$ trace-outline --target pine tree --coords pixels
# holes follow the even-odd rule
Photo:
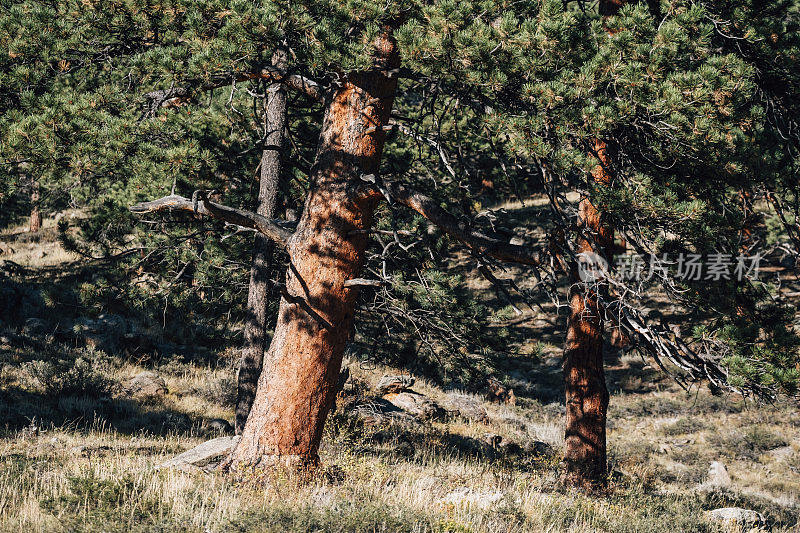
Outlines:
[[[454,284],[435,269],[451,244],[466,245],[472,262],[486,275],[505,260],[528,265],[546,290],[558,295],[563,279],[575,281],[581,252],[611,246],[610,227],[641,255],[775,252],[774,241],[796,254],[798,132],[797,7],[792,1],[759,8],[740,2],[664,2],[659,16],[643,5],[627,5],[615,15],[588,10],[583,2],[450,2],[387,4],[368,1],[279,3],[231,1],[214,4],[131,1],[110,6],[66,0],[54,3],[3,4],[0,27],[11,54],[0,57],[2,198],[19,197],[21,175],[37,178],[46,210],[67,204],[91,208],[92,216],[83,223],[83,241],[64,239],[83,254],[127,257],[133,243],[144,249],[129,265],[153,273],[169,304],[197,327],[189,337],[200,343],[214,336],[197,325],[201,316],[230,316],[220,310],[243,309],[247,272],[231,267],[227,257],[248,258],[252,242],[219,237],[251,227],[275,242],[288,260],[275,327],[241,443],[228,463],[234,469],[277,463],[313,464],[345,347],[351,339],[360,294],[381,287],[380,296],[430,310]],[[591,321],[578,311],[571,316],[573,333],[591,325],[594,342],[607,320],[658,361],[670,359],[682,381],[706,379],[714,386],[763,395],[798,390],[797,341],[786,313],[765,282],[733,279],[686,281],[667,270],[640,284],[602,280],[573,288],[574,309],[588,305],[598,310]],[[281,190],[285,207],[303,209],[296,224],[232,206],[253,205],[253,174],[264,149],[264,115],[257,111],[266,85],[286,89],[289,132]],[[550,201],[549,241],[521,247],[492,232],[495,214],[476,212],[484,182],[500,197],[543,191]],[[707,325],[681,335],[643,316],[639,295],[657,285]],[[470,348],[478,322],[468,306],[447,314],[459,323],[439,337]],[[152,293],[111,283],[88,288],[99,298],[122,292],[144,310],[154,307]],[[399,250],[407,233],[428,249],[424,267],[413,251],[407,261],[386,259],[384,236]],[[433,289],[416,293],[401,273],[419,266]],[[163,218],[136,225],[125,206],[162,196],[134,207],[135,212],[168,212]],[[442,322],[405,312],[400,323],[420,323],[433,332]],[[602,376],[602,354],[595,341],[587,368]],[[601,482],[604,460],[577,481]],[[286,68],[271,64],[280,46],[289,52]],[[591,426],[598,450],[606,445],[597,420]],[[752,207],[763,200],[772,207],[766,215]],[[586,200],[575,205],[566,196],[574,191]],[[380,244],[385,250],[373,258],[369,246]],[[599,164],[609,179],[592,177]],[[194,290],[175,290],[175,283],[189,283]]]

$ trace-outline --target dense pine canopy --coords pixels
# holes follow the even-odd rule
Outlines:
[[[225,344],[232,341],[228,326],[241,318],[250,238],[220,224],[177,215],[138,221],[127,210],[133,203],[175,193],[190,197],[195,189],[216,190],[224,204],[251,209],[264,133],[264,94],[277,79],[296,75],[318,85],[324,98],[348,72],[369,68],[374,38],[387,26],[393,27],[402,59],[400,87],[381,169],[381,177],[422,189],[465,224],[489,231],[503,230],[503,213],[485,210],[487,204],[545,193],[548,198],[547,237],[527,244],[549,256],[529,274],[541,277],[540,289],[557,296],[564,283],[562,264],[574,262],[577,211],[572,192],[590,198],[632,251],[645,258],[694,254],[764,255],[773,262],[797,255],[800,75],[800,3],[793,0],[760,4],[741,1],[634,3],[608,19],[592,3],[555,1],[391,2],[113,1],[0,1],[0,218],[6,224],[29,213],[31,187],[38,186],[45,216],[70,207],[86,210],[78,235],[62,224],[64,241],[91,257],[114,257],[104,276],[85,288],[85,303],[99,309],[113,301],[149,312],[153,323],[167,325],[167,312],[194,319],[193,337]],[[404,364],[436,369],[444,378],[467,384],[475,378],[461,361],[502,348],[502,336],[485,328],[486,311],[442,265],[459,247],[417,215],[391,204],[381,207],[366,272],[389,283],[362,294],[361,316],[353,349],[375,350]],[[658,336],[669,336],[670,325],[646,321],[643,296],[649,286],[659,287],[686,310],[687,321],[704,325],[682,332],[685,346],[707,363],[676,370],[685,380],[708,376],[717,384],[769,394],[776,390],[795,392],[800,381],[796,336],[785,304],[774,298],[774,278],[685,281],[670,271],[640,284],[614,285],[604,297],[607,308],[647,324]],[[289,137],[280,197],[281,212],[302,210],[325,102],[295,89],[289,103]],[[590,175],[600,159],[593,140],[607,143],[609,183],[599,184]],[[277,45],[290,50],[290,68],[278,75],[265,69]],[[671,348],[664,352],[631,331],[633,343],[654,356],[687,357]],[[500,265],[474,254],[468,260],[496,272]]]

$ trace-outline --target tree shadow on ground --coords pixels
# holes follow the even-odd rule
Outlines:
[[[202,436],[208,420],[202,417],[193,417],[186,413],[153,403],[141,403],[130,399],[71,395],[55,398],[42,393],[13,386],[0,389],[0,418],[3,422],[0,432],[0,437],[8,437],[23,431],[32,431],[33,427],[43,430],[58,428],[68,428],[72,431],[84,432],[109,429],[121,434],[130,435],[144,433],[156,436],[175,434],[183,436]]]

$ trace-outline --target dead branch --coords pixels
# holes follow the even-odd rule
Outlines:
[[[186,198],[178,195],[170,195],[153,201],[140,203],[129,207],[130,211],[137,214],[164,211],[179,211],[188,212],[211,217],[238,226],[255,229],[280,245],[286,247],[288,240],[292,233],[287,227],[287,223],[282,221],[269,219],[261,215],[248,211],[230,207],[208,200],[207,196],[203,191],[198,191],[199,200]]]
[[[298,74],[291,74],[272,66],[267,66],[258,71],[252,72],[240,72],[216,75],[211,81],[198,84],[195,88],[184,86],[152,91],[143,96],[148,102],[148,108],[147,115],[152,115],[158,108],[178,106],[183,104],[190,100],[194,93],[208,91],[228,85],[232,83],[256,79],[261,79],[274,83],[282,83],[288,87],[301,93],[316,101],[322,101],[324,97],[324,91],[316,81]]]
[[[365,191],[366,196],[387,196],[387,200],[401,204],[412,209],[427,219],[443,231],[461,242],[475,252],[503,261],[537,266],[542,263],[542,258],[539,252],[531,250],[526,246],[514,245],[500,239],[470,228],[446,211],[438,206],[434,200],[418,192],[410,190],[401,185],[383,182],[383,186],[373,186]],[[374,175],[361,177],[366,182],[377,181]]]

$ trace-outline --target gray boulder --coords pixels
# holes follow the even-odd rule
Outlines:
[[[421,419],[430,419],[441,415],[443,411],[440,406],[432,400],[421,394],[409,391],[384,395],[384,399],[396,407],[412,415]]]
[[[487,412],[480,401],[470,396],[462,394],[449,394],[444,405],[445,409],[452,415],[460,416],[468,420],[480,422],[484,422],[489,419]]]
[[[153,372],[146,371],[138,374],[124,383],[122,386],[122,395],[130,398],[143,400],[161,397],[167,394],[168,390],[164,379]]]
[[[713,461],[710,466],[707,475],[706,486],[713,487],[729,487],[731,484],[731,479],[724,464],[718,461]]]
[[[762,515],[756,511],[735,507],[727,507],[707,511],[706,514],[710,520],[732,526],[737,526],[743,528],[747,528],[758,527],[764,523],[764,519]]]
[[[159,469],[168,468],[173,468],[186,471],[199,471],[203,467],[224,457],[235,447],[241,437],[237,436],[226,436],[216,438],[205,442],[177,456],[162,463],[155,468]]]
[[[393,393],[397,393],[408,390],[415,382],[415,378],[410,376],[396,375],[387,375],[382,377],[374,389],[380,396]]]
[[[419,419],[415,416],[404,411],[385,399],[375,399],[355,406],[352,410],[353,414],[366,425],[371,426],[376,426],[388,423],[392,423],[407,426],[419,425]]]

